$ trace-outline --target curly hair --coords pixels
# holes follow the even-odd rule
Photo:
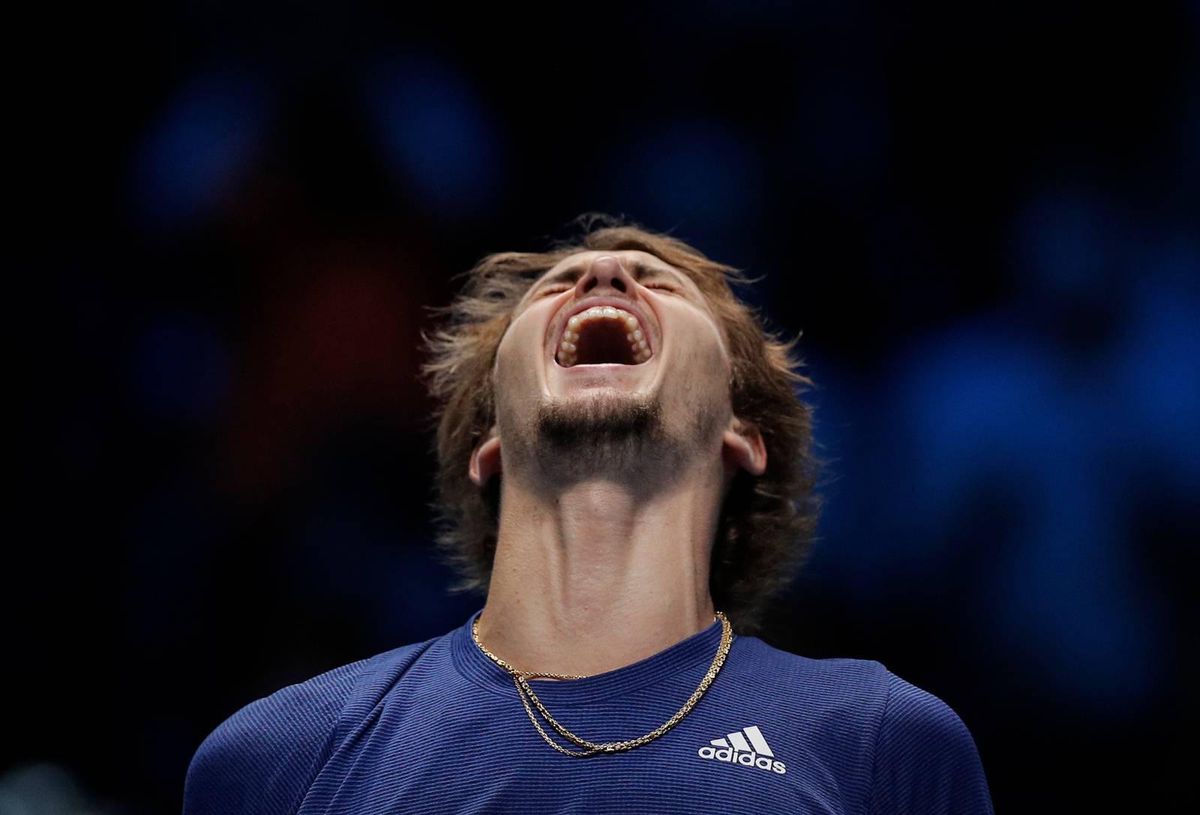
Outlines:
[[[588,250],[642,250],[687,274],[704,294],[726,334],[732,359],[731,404],[735,415],[760,430],[767,452],[767,469],[758,477],[739,471],[723,500],[710,562],[710,590],[715,606],[724,610],[739,633],[757,632],[767,601],[785,587],[807,559],[815,530],[820,501],[814,493],[817,465],[812,450],[812,410],[799,396],[812,382],[799,373],[800,362],[794,356],[795,340],[784,342],[768,331],[759,315],[735,295],[733,287],[751,282],[736,268],[716,262],[682,240],[606,216],[593,214],[576,219],[582,235],[553,243],[546,252],[503,252],[487,255],[466,273],[466,286],[450,306],[440,310],[443,323],[424,337],[430,358],[424,370],[435,403],[437,472],[435,509],[440,525],[438,549],[463,578],[450,591],[487,593],[496,545],[499,507],[498,477],[481,489],[468,480],[469,457],[495,424],[495,397],[491,374],[494,358],[516,305],[535,280],[569,255]]]

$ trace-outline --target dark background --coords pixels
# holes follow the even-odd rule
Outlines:
[[[763,639],[797,654],[873,658],[949,703],[973,731],[999,812],[1179,811],[1191,797],[1177,740],[1195,714],[1194,600],[1200,471],[1200,64],[1200,3],[1128,5],[1076,3],[660,2],[553,7],[533,17],[493,7],[193,2],[78,12],[59,7],[8,31],[28,53],[10,73],[11,250],[10,343],[18,394],[4,585],[7,701],[0,730],[0,812],[176,813],[187,763],[206,733],[241,706],[296,680],[460,625],[482,600],[446,595],[452,577],[431,552],[428,402],[417,377],[419,332],[456,289],[452,277],[492,250],[539,249],[583,211],[623,214],[764,278],[751,296],[779,332],[802,335],[825,470],[820,541],[795,587],[775,605]]]

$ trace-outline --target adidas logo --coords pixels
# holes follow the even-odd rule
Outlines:
[[[699,748],[698,757],[748,766],[752,766],[782,774],[786,773],[786,766],[782,761],[774,760],[774,754],[757,725],[727,734],[727,737],[711,740],[710,745]]]

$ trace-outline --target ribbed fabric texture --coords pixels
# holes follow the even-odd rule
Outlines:
[[[526,813],[716,812],[992,815],[986,779],[974,741],[958,715],[940,699],[892,674],[880,662],[841,658],[815,660],[781,651],[754,637],[736,636],[725,665],[705,696],[677,726],[657,740],[623,753],[572,759],[551,749],[533,729],[510,677],[477,649],[469,634],[478,610],[460,627],[440,637],[389,651],[282,689],[237,711],[203,740],[188,769],[183,815],[276,815],[517,812]],[[530,682],[554,717],[574,733],[596,742],[638,737],[663,723],[683,705],[704,675],[720,643],[721,627],[716,621],[705,630],[635,664],[581,680]]]

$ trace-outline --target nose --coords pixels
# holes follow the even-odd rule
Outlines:
[[[581,296],[588,293],[597,294],[605,294],[614,291],[624,294],[631,290],[633,281],[617,257],[610,255],[600,255],[592,260],[586,273],[580,277],[576,285],[576,296]]]

